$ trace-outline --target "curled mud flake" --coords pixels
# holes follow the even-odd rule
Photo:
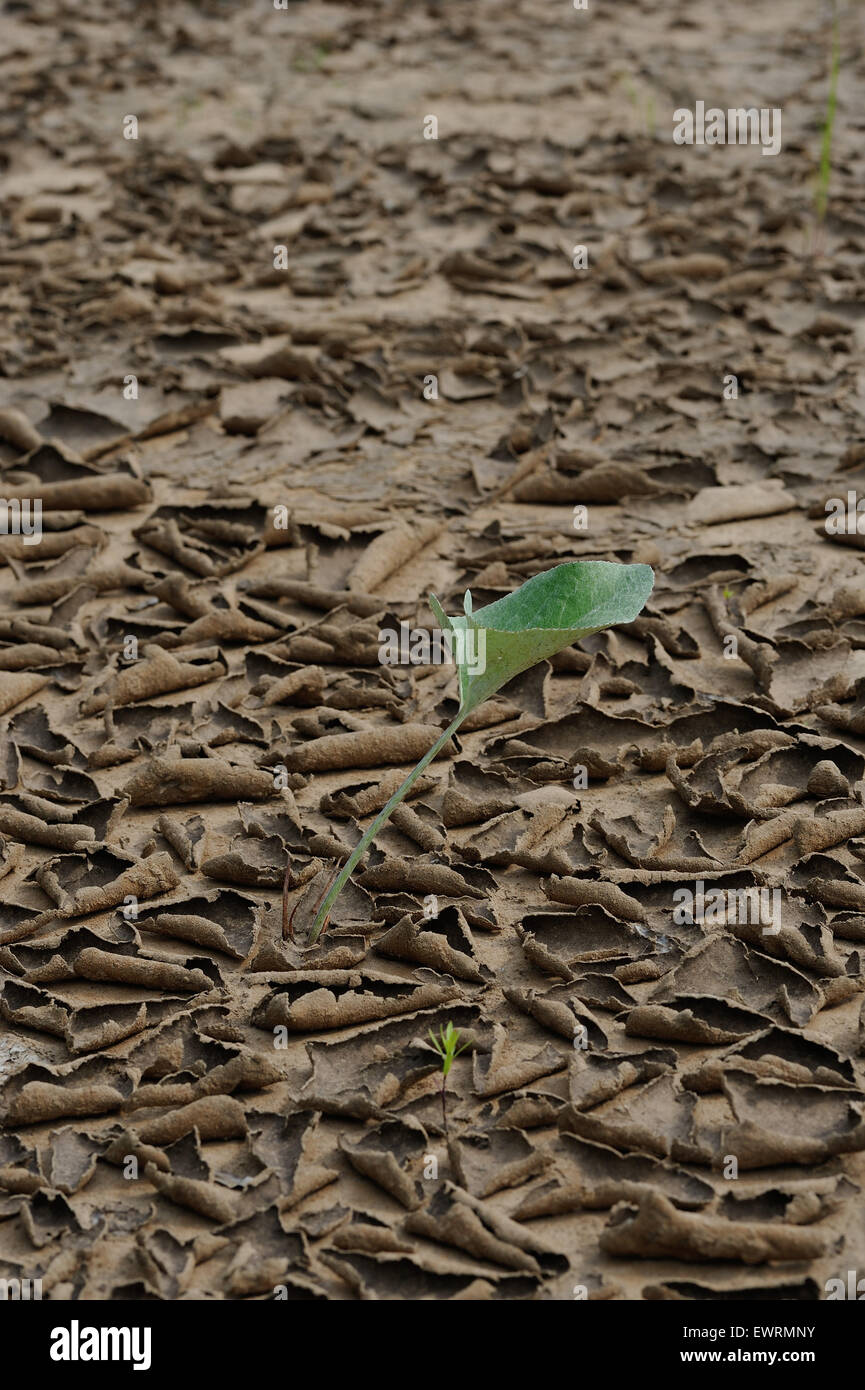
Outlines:
[[[472,1195],[478,1198],[488,1197],[499,1191],[518,1187],[546,1170],[552,1162],[552,1156],[539,1147],[535,1147],[521,1130],[513,1128],[482,1132],[468,1132],[451,1137],[448,1142],[448,1152],[458,1183]]]
[[[221,952],[237,960],[244,960],[255,947],[259,935],[261,908],[255,900],[230,890],[213,892],[168,903],[138,919],[139,929],[185,941],[189,941],[201,947]]]
[[[48,896],[57,904],[58,914],[63,917],[76,917],[104,911],[123,903],[128,896],[140,901],[159,896],[174,889],[179,881],[169,854],[155,854],[140,860],[114,852],[105,846],[100,846],[91,851],[88,847],[83,853],[61,855],[47,861],[36,870],[33,876]]]
[[[554,876],[542,886],[547,897],[556,902],[575,906],[600,905],[612,916],[630,922],[646,923],[647,919],[646,910],[638,900],[616,885],[594,877],[591,871],[585,874],[573,874],[559,878]]]
[[[219,1258],[222,1277],[231,1296],[241,1298],[262,1294],[275,1296],[278,1286],[288,1284],[287,1297],[307,1299],[321,1295],[320,1287],[312,1275],[307,1242],[301,1231],[288,1229],[277,1207],[270,1205],[249,1216],[239,1213],[239,1217],[212,1234],[207,1245],[201,1240],[196,1242],[197,1259],[209,1258],[215,1253]]]
[[[6,980],[0,995],[0,1015],[12,1023],[50,1033],[64,1040],[69,1053],[73,1056],[104,1049],[144,1031],[185,1008],[187,1000],[181,996],[166,996],[153,1000],[106,1004],[73,1004],[47,991],[21,981]]]
[[[460,998],[460,989],[453,981],[430,970],[417,970],[414,981],[403,981],[371,971],[317,971],[295,975],[290,984],[279,986],[257,1007],[252,1016],[253,1025],[269,1031],[281,1025],[291,1032],[315,1032],[352,1026],[436,1006]]]
[[[163,1081],[139,1086],[129,1101],[129,1108],[134,1109],[161,1106],[171,1107],[186,1105],[205,1096],[225,1094],[232,1094],[236,1091],[258,1091],[276,1084],[283,1079],[281,1070],[268,1058],[244,1049],[234,1049],[232,1054],[225,1048],[226,1059],[217,1062],[207,1074],[194,1080]]]
[[[261,702],[264,707],[282,704],[306,706],[316,706],[322,704],[327,680],[324,670],[318,666],[299,666],[280,678],[268,682],[264,688]]]
[[[273,776],[265,770],[232,764],[218,757],[173,757],[155,756],[134,775],[122,790],[133,806],[173,805],[206,801],[265,800],[277,795]]]
[[[47,823],[42,819],[15,809],[9,804],[0,804],[0,831],[25,844],[37,845],[59,850],[72,851],[84,847],[96,838],[94,828],[89,825],[55,823]]]
[[[315,772],[342,769],[374,767],[414,762],[423,757],[440,737],[442,732],[437,726],[417,724],[392,727],[371,728],[343,734],[328,735],[294,747],[285,754],[285,763],[290,771]]]
[[[10,407],[0,410],[0,438],[14,446],[19,453],[28,453],[41,447],[45,441],[42,436],[23,411]]]
[[[533,867],[535,856],[534,851],[550,832],[554,831],[569,814],[569,808],[562,804],[551,804],[534,811],[519,809],[498,817],[473,834],[463,843],[462,850],[464,857],[472,862],[483,862],[488,865],[501,865],[517,864]]]
[[[60,658],[56,650],[51,646],[34,642],[20,642],[9,646],[0,646],[0,671],[22,671],[54,666]]]
[[[648,1154],[682,1163],[710,1164],[715,1151],[711,1136],[702,1133],[697,1129],[695,1096],[683,1091],[673,1075],[663,1074],[639,1088],[617,1105],[603,1112],[578,1110],[574,1105],[566,1107],[559,1117],[559,1129],[584,1139],[625,1152]]]
[[[25,1145],[15,1136],[7,1135],[0,1142],[0,1192],[11,1195],[30,1195],[49,1185],[41,1170],[37,1151]],[[10,1209],[11,1204],[7,1204],[8,1199],[0,1198],[0,1208],[5,1216],[14,1214],[14,1208]]]
[[[836,857],[824,854],[813,854],[805,857],[798,862],[790,876],[794,894],[813,900],[831,910],[840,908],[858,914],[865,912],[865,884],[859,876]],[[845,935],[843,928],[838,932],[837,917],[833,916],[830,923],[833,934]]]
[[[540,912],[527,914],[518,930],[523,951],[528,961],[543,972],[571,981],[578,966],[619,958],[637,960],[653,954],[653,945],[647,935],[631,924],[620,921],[602,907],[589,904],[577,908],[572,912]]]
[[[683,256],[662,258],[639,263],[639,272],[642,278],[652,283],[665,281],[678,278],[716,280],[728,274],[731,268],[729,261],[723,257],[707,253],[694,252]],[[725,488],[718,491],[736,491],[736,488]]]
[[[221,1225],[231,1223],[238,1214],[238,1199],[212,1183],[184,1177],[162,1171],[153,1163],[145,1163],[144,1176],[160,1194],[171,1201]]]
[[[446,525],[438,519],[412,523],[399,521],[371,542],[348,576],[347,586],[350,592],[364,594],[373,591],[419,552],[444,533]]]
[[[855,806],[850,808],[818,810],[814,816],[795,818],[792,823],[792,837],[799,855],[803,856],[825,850],[865,832],[865,807]]]
[[[735,1191],[727,1192],[719,1206],[719,1213],[733,1221],[785,1221],[795,1225],[809,1226],[841,1210],[845,1200],[857,1194],[860,1190],[843,1177],[831,1176],[824,1178],[783,1181],[775,1185],[757,1184],[740,1185]]]
[[[744,864],[754,863],[781,845],[786,843],[792,839],[795,826],[801,818],[799,810],[787,809],[765,820],[750,821],[746,827],[736,853],[737,860]]]
[[[814,1086],[792,1085],[728,1069],[722,1080],[722,1087],[733,1111],[735,1123],[723,1129],[720,1136],[720,1152],[735,1155],[740,1169],[760,1168],[780,1164],[818,1164],[837,1154],[861,1151],[865,1146],[865,1121],[863,1117],[863,1098],[860,1093]]]
[[[492,796],[480,800],[452,785],[445,794],[442,811],[444,824],[449,830],[492,820],[510,810],[509,801],[502,797]]]
[[[672,807],[668,803],[664,808],[660,822],[656,822],[649,828],[649,820],[646,816],[642,825],[633,815],[612,821],[597,812],[592,815],[590,824],[623,859],[637,867],[649,867],[664,859],[664,852],[676,827],[676,817]]]
[[[462,866],[452,866],[442,863],[403,859],[385,855],[380,862],[372,864],[357,875],[359,883],[366,891],[376,893],[383,891],[397,892],[404,891],[417,895],[434,895],[450,898],[469,896],[480,900],[486,896],[485,889],[472,883],[468,871]]]
[[[96,1170],[96,1162],[104,1147],[104,1142],[69,1126],[50,1133],[47,1145],[40,1151],[40,1165],[48,1186],[69,1196],[79,1191],[91,1180]]]
[[[38,478],[44,510],[123,511],[151,500],[151,490],[148,484],[134,474],[128,464],[113,472],[108,472],[83,464],[75,453],[58,442],[42,443],[17,465],[20,470]],[[12,488],[7,491],[8,498],[32,496],[29,483],[19,488]]]
[[[333,1251],[324,1249],[318,1259],[336,1274],[363,1300],[395,1300],[484,1301],[496,1299],[532,1300],[537,1294],[540,1282],[536,1276],[522,1275],[494,1275],[483,1279],[448,1267],[439,1260],[434,1268],[429,1256],[402,1257],[387,1253],[372,1255],[353,1252],[345,1253],[337,1248]]]
[[[768,642],[757,642],[733,622],[720,590],[713,586],[704,593],[703,598],[711,622],[720,641],[734,642],[737,656],[751,668],[759,690],[767,695],[771,690],[775,666],[779,659],[777,649]]]
[[[794,509],[798,504],[795,496],[784,488],[783,483],[776,478],[764,482],[703,489],[693,498],[686,509],[687,520],[696,524],[713,524],[773,515]]]
[[[772,743],[790,747],[796,745],[790,737],[767,731],[756,731],[749,741],[746,735],[736,747],[715,747],[694,765],[688,778],[681,773],[675,755],[669,756],[665,770],[682,801],[693,810],[713,815],[770,816],[790,801],[805,796],[806,761],[800,755],[787,759],[773,751]],[[801,778],[801,786],[786,786],[780,781],[776,784],[772,778]],[[753,780],[753,793],[748,794]]]
[[[554,1126],[565,1103],[561,1095],[555,1093],[561,1087],[562,1075],[555,1075],[532,1086],[495,1097],[487,1101],[480,1113],[479,1120],[486,1128],[494,1126],[506,1129],[514,1128],[529,1130]]]
[[[576,473],[548,467],[538,471],[515,486],[513,494],[514,500],[520,502],[560,504],[566,502],[619,504],[628,497],[639,497],[661,492],[662,488],[647,472],[636,465],[611,461],[594,465]]]
[[[795,1226],[765,1223],[734,1223],[720,1217],[678,1211],[669,1199],[659,1192],[649,1192],[643,1195],[637,1208],[624,1204],[613,1210],[609,1223],[600,1236],[601,1250],[618,1257],[667,1258],[709,1262],[733,1260],[749,1264],[816,1259],[828,1252],[832,1242],[827,1233]]]
[[[59,1192],[40,1191],[22,1203],[20,1213],[23,1230],[34,1249],[41,1250],[59,1240],[80,1239],[87,1227],[69,1202],[66,1196]],[[92,1232],[91,1239],[97,1234]]]
[[[714,1190],[708,1183],[673,1164],[640,1154],[620,1154],[608,1147],[581,1139],[564,1131],[550,1154],[553,1174],[529,1192],[512,1213],[515,1220],[524,1221],[582,1210],[608,1210],[620,1202],[638,1202],[647,1191],[661,1191],[679,1208],[694,1210],[707,1206],[714,1198]]]
[[[415,808],[404,805],[398,806],[391,816],[391,823],[407,838],[414,841],[422,851],[429,853],[444,850],[446,838],[435,813],[419,802]]]
[[[822,759],[814,764],[810,771],[805,788],[807,794],[820,800],[840,797],[847,798],[851,793],[851,786],[847,776],[832,759]],[[853,781],[859,780],[862,771],[861,766],[851,767]]]
[[[411,1118],[382,1123],[355,1142],[341,1136],[339,1146],[357,1172],[379,1185],[408,1210],[420,1208],[425,1196],[423,1180],[430,1142],[422,1124]]]
[[[473,1089],[475,1094],[485,1098],[494,1096],[526,1086],[539,1078],[564,1069],[568,1059],[553,1045],[547,1044],[539,1050],[533,1046],[512,1042],[502,1024],[495,1024],[492,1047],[488,1053],[475,1052],[473,1056]]]
[[[278,578],[270,579],[239,581],[238,588],[251,596],[268,599],[289,598],[301,605],[329,613],[343,606],[352,614],[362,617],[370,617],[384,611],[394,601],[374,594],[343,590],[329,589],[304,581]]]
[[[183,821],[164,813],[158,817],[154,824],[154,829],[160,833],[178,856],[186,869],[192,872],[196,867],[196,857],[199,846],[205,832],[204,822],[200,816],[190,817]]]
[[[589,1110],[636,1084],[676,1071],[676,1053],[671,1049],[650,1049],[643,1052],[622,1054],[608,1053],[601,1055],[576,1048],[569,1064],[568,1091],[570,1102],[577,1110]]]
[[[315,1160],[313,1152],[319,1119],[318,1115],[310,1112],[298,1112],[287,1117],[269,1112],[252,1111],[247,1114],[251,1151],[276,1177],[280,1191],[280,1209],[289,1210],[307,1197],[336,1181],[339,1175],[337,1171]]]
[[[775,960],[761,950],[753,950],[731,936],[716,934],[700,942],[665,976],[646,1001],[649,1005],[676,1006],[678,1000],[696,997],[714,999],[734,1009],[740,1009],[755,1016],[751,1031],[765,1027],[760,1015],[780,1024],[804,1026],[823,1003],[823,994],[801,971],[783,961]],[[773,938],[755,935],[755,944],[764,945]],[[734,1019],[731,1013],[728,1023],[733,1027]],[[725,1041],[737,1041],[736,1036]]]
[[[765,1282],[744,1285],[740,1282],[724,1285],[717,1281],[667,1280],[659,1284],[648,1284],[642,1288],[642,1299],[649,1301],[669,1300],[684,1301],[728,1301],[747,1302],[762,1300],[818,1301],[821,1296],[820,1287],[815,1279],[809,1277],[799,1281],[794,1280]]]
[[[563,1272],[567,1267],[567,1261],[538,1236],[533,1235],[518,1223],[503,1215],[496,1209],[457,1186],[448,1182],[428,1198],[424,1206],[409,1213],[405,1221],[405,1230],[453,1246],[476,1258],[511,1269],[537,1274]]]
[[[413,1255],[413,1244],[399,1235],[386,1223],[367,1213],[353,1212],[349,1221],[333,1234],[332,1239],[333,1248],[340,1251],[369,1254],[387,1253]]]
[[[141,659],[125,670],[120,670],[112,679],[106,692],[95,694],[82,702],[81,713],[85,716],[98,713],[109,705],[116,706],[146,701],[156,696],[207,683],[224,675],[227,669],[224,659],[205,661],[180,661],[159,646],[153,645],[144,648]]]
[[[15,708],[43,688],[48,682],[49,676],[30,672],[2,671],[0,675],[0,716]]]
[[[99,527],[92,525],[80,525],[67,530],[51,531],[46,528],[39,542],[39,560],[44,561],[63,556],[82,547],[105,548],[108,538]],[[28,537],[4,535],[0,543],[0,560],[11,566],[16,562],[34,562],[33,548]]]
[[[168,960],[159,960],[145,956],[134,957],[88,946],[78,952],[73,962],[76,978],[135,986],[144,989],[171,991],[182,994],[208,993],[223,984],[218,970],[208,958],[189,958],[187,965],[180,965]]]
[[[240,502],[223,504],[213,503],[179,507],[168,505],[160,508],[133,532],[143,543],[204,578],[222,577],[241,568],[264,549],[262,534],[265,512],[264,506]]]
[[[136,1243],[138,1258],[149,1281],[163,1299],[170,1300],[177,1299],[188,1287],[195,1271],[195,1256],[191,1241],[183,1239],[166,1227],[155,1226],[136,1232]]]
[[[518,1009],[532,1017],[543,1026],[577,1046],[605,1049],[608,1043],[607,1035],[591,1011],[583,1005],[574,986],[568,984],[543,991],[505,986],[503,991],[505,998]]]
[[[767,914],[753,921],[754,913],[747,913],[749,920],[740,920],[739,915],[727,917],[727,926],[735,936],[775,958],[788,960],[802,969],[816,972],[828,1003],[830,995],[836,1003],[857,990],[851,979],[846,990],[844,983],[851,973],[850,964],[837,951],[832,934],[825,922],[825,915],[820,908],[811,908],[777,890],[781,900],[770,925]],[[852,975],[857,974],[854,961]]]
[[[57,727],[44,711],[36,707],[32,707],[14,716],[9,722],[9,736],[22,752],[49,765],[59,764],[70,765],[80,752],[75,744],[70,731]]]
[[[322,797],[320,807],[322,813],[342,819],[362,819],[383,808],[404,780],[400,771],[395,769],[384,773],[374,781],[350,784]],[[430,791],[438,785],[438,777],[430,775],[418,777],[406,799]]]
[[[729,1005],[721,998],[681,995],[668,1005],[652,1004],[639,1005],[628,1014],[625,1031],[630,1036],[654,1038],[700,1045],[723,1045],[750,1035],[768,1022],[766,1016],[744,1008]]]
[[[451,905],[443,909],[434,919],[414,918],[407,913],[392,927],[375,941],[374,950],[380,955],[421,965],[476,984],[482,984],[490,981],[491,973],[478,959],[469,928],[464,916],[457,907]]]
[[[200,871],[206,878],[252,888],[281,888],[286,877],[285,844],[279,836],[251,839],[246,836],[237,836],[219,846],[217,838],[208,834],[199,865]]]
[[[243,1107],[234,1097],[226,1095],[210,1095],[149,1120],[144,1117],[135,1120],[133,1128],[141,1143],[162,1148],[195,1131],[201,1140],[208,1141],[244,1137],[247,1132],[247,1122]]]
[[[195,646],[206,643],[234,644],[239,643],[260,643],[273,640],[280,635],[281,628],[259,618],[241,606],[215,606],[197,618],[179,633],[167,635],[159,639],[159,644],[166,648],[177,648]]]
[[[56,1068],[29,1063],[7,1078],[0,1087],[0,1117],[6,1125],[24,1125],[68,1117],[100,1115],[120,1108],[130,1097],[134,1088],[134,1080],[121,1065],[99,1056]]]

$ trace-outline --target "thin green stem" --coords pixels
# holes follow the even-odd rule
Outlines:
[[[308,945],[314,944],[321,932],[335,901],[357,864],[376,835],[389,818],[395,808],[400,804],[423,771],[447,743],[469,712],[468,708],[461,707],[453,721],[431,747],[386,804],[369,827],[339,873],[317,913],[309,938]]]

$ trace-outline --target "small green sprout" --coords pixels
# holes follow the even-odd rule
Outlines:
[[[464,594],[464,615],[448,618],[435,595],[430,595],[430,605],[443,630],[453,635],[460,696],[458,713],[368,827],[319,905],[307,943],[313,946],[328,921],[333,904],[371,842],[430,762],[442,751],[470,711],[518,675],[583,638],[613,626],[633,622],[648,600],[655,578],[649,565],[593,561],[567,562],[536,575],[513,592],[473,613],[471,592]],[[482,662],[473,661],[466,653],[481,649],[485,655]],[[284,924],[287,911],[287,892],[284,898]]]
[[[620,81],[627,95],[629,101],[637,117],[641,122],[645,133],[649,138],[654,139],[656,134],[656,106],[654,93],[644,87],[639,90],[627,72],[620,75]]]
[[[827,103],[822,132],[820,161],[814,196],[815,210],[819,241],[828,206],[828,193],[832,169],[832,144],[837,104],[837,92],[840,67],[840,44],[837,5],[833,0],[833,15],[830,77]]]
[[[441,1025],[438,1039],[433,1030],[429,1029],[429,1035],[432,1045],[442,1060],[442,1074],[441,1097],[444,1128],[447,1134],[448,1126],[446,1103],[446,1084],[448,1075],[455,1058],[470,1045],[468,1040],[459,1046],[460,1030],[454,1028],[452,1022],[448,1021],[447,1026]]]
[[[302,72],[322,71],[325,62],[329,56],[329,50],[327,46],[322,44],[317,44],[311,49],[307,49],[296,56],[292,64],[295,71]]]

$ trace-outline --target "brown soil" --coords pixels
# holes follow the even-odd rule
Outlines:
[[[6,219],[0,228],[0,495],[44,500],[42,542],[0,535],[0,1278],[42,1278],[45,1298],[486,1299],[824,1298],[827,1279],[864,1268],[865,1080],[859,1013],[865,977],[865,591],[861,535],[826,531],[826,503],[865,486],[865,231],[857,102],[865,29],[862,6],[839,5],[841,71],[827,215],[816,218],[814,188],[828,84],[829,25],[823,7],[642,3],[399,3],[88,6],[86,17],[40,1],[7,6],[0,68]],[[455,613],[468,586],[477,609],[554,564],[588,558],[653,564],[657,584],[642,617],[540,664],[479,710],[379,837],[314,949],[302,945],[311,908],[376,811],[456,710],[453,667],[381,664],[381,629],[431,626],[430,589]],[[783,150],[674,144],[673,110],[696,103],[783,109]],[[469,1044],[448,1077],[446,1134],[429,1031],[451,1020]],[[286,863],[296,940],[284,939],[281,896]],[[780,904],[780,917],[756,919],[747,890]],[[700,883],[711,911],[687,910]]]

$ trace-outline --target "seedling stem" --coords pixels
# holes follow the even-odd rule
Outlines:
[[[454,719],[419,762],[372,822],[335,879],[317,913],[309,938],[309,945],[314,944],[323,930],[333,904],[345,884],[376,835],[408,793],[422,772],[445,746],[468,713],[470,709],[461,707]]]
[[[453,1024],[449,1021],[446,1027],[442,1023],[438,1039],[432,1029],[428,1032],[433,1046],[442,1059],[442,1073],[441,1098],[444,1130],[448,1133],[448,1123],[446,1105],[446,1083],[449,1072],[456,1057],[470,1045],[468,1041],[458,1046],[460,1030],[454,1029]]]

